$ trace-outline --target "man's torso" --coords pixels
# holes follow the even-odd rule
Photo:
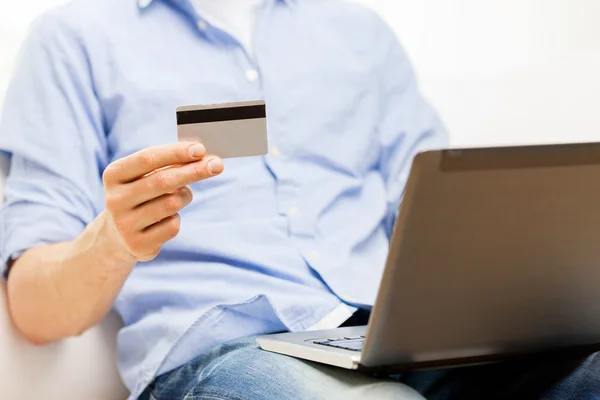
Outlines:
[[[126,282],[115,304],[126,325],[119,334],[119,363],[125,382],[135,395],[158,373],[169,371],[218,344],[241,337],[283,330],[302,330],[311,327],[341,305],[371,306],[375,297],[387,253],[390,214],[389,191],[380,167],[383,152],[381,119],[385,107],[380,75],[389,43],[389,34],[377,16],[359,6],[338,1],[268,0],[256,27],[252,59],[231,36],[211,26],[185,0],[156,0],[152,2],[79,0],[53,12],[56,40],[66,39],[78,45],[72,50],[83,54],[88,67],[72,74],[90,77],[98,109],[83,111],[100,113],[105,142],[96,153],[99,167],[146,147],[176,141],[175,108],[184,105],[260,99],[266,100],[270,150],[268,156],[225,160],[225,171],[221,176],[191,185],[195,200],[181,212],[181,234],[165,245],[156,260],[138,265]],[[405,104],[409,113],[412,106],[421,119],[409,127],[413,134],[433,119],[419,101]],[[85,190],[96,194],[93,203],[102,208],[100,179]],[[397,180],[395,191],[401,189],[407,168]],[[83,137],[82,146],[94,138]],[[18,142],[9,150],[18,151]]]

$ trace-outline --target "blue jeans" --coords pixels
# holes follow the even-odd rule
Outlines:
[[[360,373],[300,360],[260,350],[252,337],[220,346],[177,369],[157,378],[140,399],[165,400],[252,400],[371,399],[397,399],[401,400],[432,399],[554,399],[558,400],[573,399],[579,400],[600,399],[600,356],[595,354],[585,358],[567,358],[540,360],[517,360],[478,366],[441,370],[408,373],[397,376],[376,377]]]

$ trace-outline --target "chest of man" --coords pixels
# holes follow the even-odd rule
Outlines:
[[[143,15],[138,23],[132,25],[129,36],[117,38],[106,37],[105,51],[93,55],[90,59],[96,90],[105,116],[111,155],[114,160],[148,146],[176,141],[175,107],[183,105],[262,99],[266,100],[270,153],[264,159],[228,160],[226,164],[228,171],[254,163],[272,164],[271,169],[276,170],[278,161],[290,166],[296,163],[316,169],[334,169],[348,175],[359,177],[367,172],[376,161],[378,153],[376,140],[379,102],[376,80],[376,62],[369,49],[352,29],[343,30],[338,23],[333,28],[317,7],[292,10],[282,6],[269,8],[260,17],[253,38],[254,56],[250,57],[243,47],[229,35],[201,20],[194,25],[184,14],[166,6],[151,11],[157,15]],[[150,33],[159,40],[146,41],[144,36]]]

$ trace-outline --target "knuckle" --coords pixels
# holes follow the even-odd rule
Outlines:
[[[181,196],[185,205],[187,205],[191,203],[193,199],[193,193],[191,189],[188,186],[184,186],[186,187],[181,188]]]
[[[109,184],[113,182],[118,181],[118,177],[120,169],[120,168],[117,162],[113,162],[107,166],[103,172],[102,177],[102,179],[105,185]]]
[[[180,145],[181,146],[176,147],[175,150],[175,156],[177,160],[182,161],[187,161],[190,157],[188,146],[184,147]]]
[[[195,163],[194,168],[194,176],[198,179],[202,179],[208,176],[207,169],[204,163]]]
[[[166,170],[154,174],[153,179],[153,186],[157,189],[163,191],[168,190],[172,186],[173,182],[173,178],[171,173]]]
[[[180,198],[174,195],[169,195],[164,199],[163,204],[164,210],[170,213],[175,212],[182,208],[183,204]]]
[[[173,238],[179,233],[180,229],[180,219],[178,215],[175,215],[171,217],[170,218],[166,225],[167,236],[171,239]]]
[[[138,158],[138,162],[141,166],[149,168],[153,167],[155,164],[155,160],[156,158],[154,153],[154,149],[150,148],[145,151],[139,154]]]

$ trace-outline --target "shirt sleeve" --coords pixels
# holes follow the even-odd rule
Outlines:
[[[0,212],[0,270],[4,276],[8,275],[7,262],[17,257],[26,250],[39,245],[70,240],[79,235],[88,223],[92,221],[104,206],[101,173],[107,163],[107,146],[100,105],[94,91],[88,59],[80,37],[56,14],[46,14],[34,24],[21,50],[13,78],[8,89],[0,119],[0,149],[10,157],[10,170],[4,189],[4,204]]]
[[[386,221],[388,235],[391,235],[398,208],[401,201],[413,158],[418,152],[426,150],[445,147],[447,143],[447,135],[442,123],[434,110],[423,97],[420,93],[414,71],[400,44],[391,30],[385,25],[385,31],[378,37],[384,42],[380,76],[381,100],[381,106],[382,114],[379,127],[380,149],[380,156],[379,167],[386,184],[388,209]]]

